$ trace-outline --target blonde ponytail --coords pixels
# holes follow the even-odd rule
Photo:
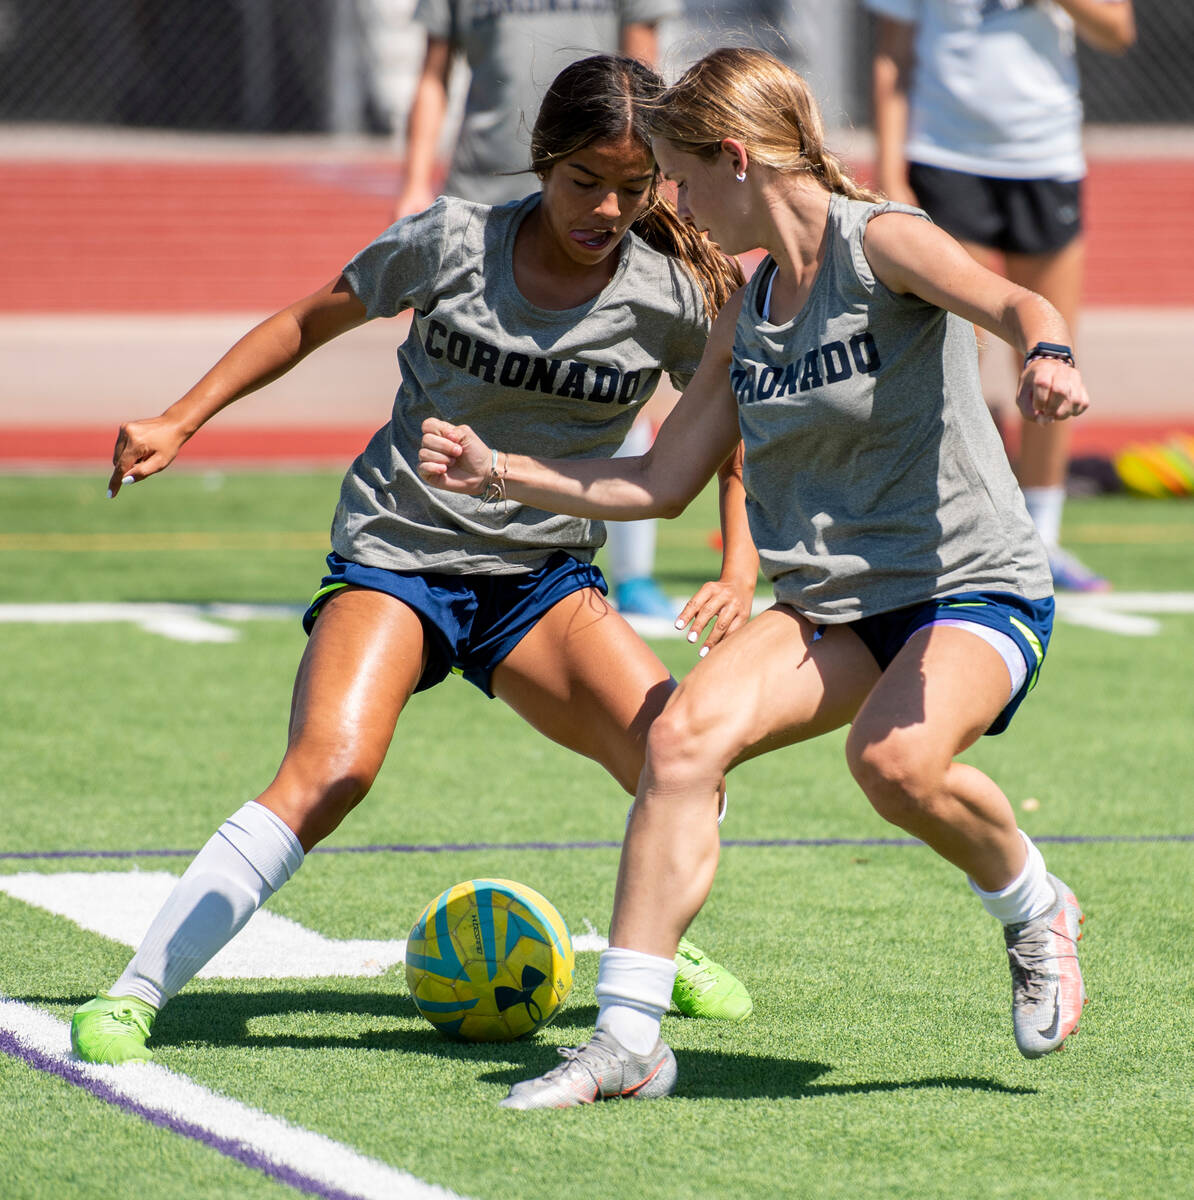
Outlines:
[[[665,90],[651,106],[650,124],[652,136],[661,136],[681,150],[708,159],[716,158],[726,136],[742,141],[755,161],[783,172],[810,174],[822,187],[852,199],[875,202],[883,197],[856,182],[836,155],[826,147],[820,110],[805,79],[765,51],[748,48],[720,48],[696,62],[673,86]]]

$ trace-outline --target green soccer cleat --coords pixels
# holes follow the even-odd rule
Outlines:
[[[145,1045],[158,1010],[135,997],[115,997],[100,995],[75,1012],[71,1024],[71,1045],[77,1056],[87,1062],[112,1065],[140,1061],[152,1061],[152,1054]]]
[[[678,970],[674,985],[672,999],[673,1006],[683,1015],[696,1018],[719,1019],[740,1022],[749,1017],[753,1010],[753,1003],[743,984],[725,968],[708,958],[699,948],[682,937],[675,958]]]

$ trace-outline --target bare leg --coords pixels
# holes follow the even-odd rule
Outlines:
[[[1008,700],[1009,679],[1005,663],[994,649],[963,629],[938,627],[918,631],[896,657],[859,711],[847,742],[847,757],[852,773],[880,815],[919,838],[971,877],[985,892],[1004,888],[1023,868],[1026,852],[1007,798],[988,777],[953,758],[980,737]]]
[[[256,803],[250,802],[228,818],[196,856],[152,922],[134,957],[110,993],[158,1010],[240,930],[262,903],[290,878],[312,846],[328,833],[367,792],[383,759],[398,716],[421,674],[425,657],[421,623],[411,610],[393,598],[370,590],[346,589],[330,597],[317,621],[299,668],[292,703],[289,744],[277,776]],[[147,1022],[134,1032],[102,998],[77,1013],[76,1045],[92,1061],[116,1061],[146,1057]]]
[[[275,813],[295,832],[306,852],[330,833],[368,791],[384,759],[398,718],[425,667],[426,653],[421,623],[413,611],[394,597],[369,589],[345,588],[326,602],[315,624],[298,671],[293,695],[288,748],[275,778],[257,800]]]
[[[650,731],[648,757],[622,853],[610,940],[611,945],[670,958],[682,934],[704,902],[712,885],[719,852],[716,812],[719,781],[731,765],[771,749],[815,736],[848,723],[880,675],[874,660],[855,635],[839,627],[829,627],[814,641],[815,627],[788,609],[773,607],[716,647],[685,679]]]
[[[597,590],[588,589],[567,596],[548,612],[495,670],[492,681],[493,692],[548,738],[600,763],[627,792],[634,792],[644,760],[647,732],[676,685],[667,668]]]
[[[561,744],[599,762],[629,792],[636,790],[645,757],[648,731],[677,685],[664,665],[596,590],[568,596],[548,612],[494,673],[492,689],[540,731]],[[680,955],[674,943],[666,958],[653,964],[650,991],[661,1011],[671,1005],[687,1016],[742,1020],[752,1011],[748,992],[732,973],[688,943]],[[708,811],[710,824],[716,829],[721,789],[719,776]]]

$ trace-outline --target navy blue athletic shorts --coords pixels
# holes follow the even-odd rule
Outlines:
[[[959,593],[850,622],[846,627],[853,630],[868,648],[882,670],[886,669],[915,632],[939,620],[959,620],[989,627],[1010,637],[1021,651],[1029,670],[1024,682],[985,733],[992,736],[1004,731],[1027,694],[1036,684],[1052,631],[1054,604],[1053,598],[1032,601],[1013,594],[994,591],[977,591]]]
[[[302,619],[305,631],[310,634],[322,604],[336,591],[350,585],[384,592],[401,600],[421,618],[428,648],[428,662],[415,690],[425,690],[441,682],[454,668],[492,699],[490,684],[493,670],[552,606],[571,593],[591,587],[606,595],[608,586],[599,568],[558,550],[541,568],[521,573],[494,575],[405,572],[360,565],[331,552],[327,558],[328,570]]]
[[[995,178],[915,163],[909,164],[909,181],[919,204],[936,223],[956,238],[1005,252],[1024,254],[1045,254],[1061,250],[1081,234],[1081,181]]]

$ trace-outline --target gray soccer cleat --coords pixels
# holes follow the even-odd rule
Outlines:
[[[628,1050],[607,1031],[597,1030],[589,1043],[579,1048],[560,1047],[559,1053],[566,1061],[541,1076],[514,1084],[501,1107],[520,1109],[563,1108],[588,1104],[606,1098],[651,1099],[667,1096],[673,1091],[677,1077],[676,1061],[671,1049],[660,1040],[648,1055],[640,1056]]]
[[[1081,926],[1085,918],[1073,892],[1058,878],[1048,875],[1057,895],[1057,903],[1048,913],[1034,921],[1005,926],[1004,930],[1013,987],[1013,1025],[1018,1048],[1025,1057],[1037,1058],[1061,1047],[1068,1035],[1076,1029],[1086,998],[1077,952],[1077,942],[1082,936]]]

